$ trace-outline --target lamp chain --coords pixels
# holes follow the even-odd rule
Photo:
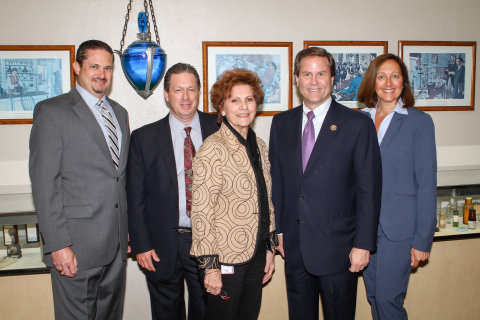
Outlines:
[[[130,0],[128,5],[127,6],[127,13],[125,17],[125,22],[122,34],[122,38],[120,42],[120,52],[119,50],[120,55],[122,54],[123,50],[124,42],[127,30],[128,20],[129,22],[129,16],[131,9],[131,5],[133,0]]]
[[[151,0],[144,0],[144,4],[146,19],[147,21],[148,39],[150,43],[151,41],[150,22],[149,23],[148,12],[148,8],[150,7],[152,18],[156,39],[157,44],[160,45],[160,41],[153,7],[153,1]],[[123,51],[124,43],[127,31],[127,27],[132,4],[133,0],[129,0],[129,2],[127,6],[127,13],[125,17],[125,22],[122,34],[122,38],[120,42],[120,50],[118,51],[114,50],[121,55]]]
[[[147,29],[148,37],[148,41],[151,42],[151,37],[150,26],[148,10],[148,4],[147,0],[144,0],[144,7],[147,23]]]
[[[152,20],[156,37],[157,44],[160,46],[160,41],[157,27],[155,15],[154,13],[153,2],[152,0],[149,0],[150,7],[152,18]]]

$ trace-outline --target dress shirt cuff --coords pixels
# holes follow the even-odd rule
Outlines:
[[[197,264],[198,268],[202,270],[211,269],[220,269],[219,259],[218,255],[205,255],[207,256],[203,256],[197,257]]]

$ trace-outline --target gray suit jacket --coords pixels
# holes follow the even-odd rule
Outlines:
[[[119,123],[122,135],[120,160],[118,171],[114,166],[102,131],[91,110],[74,87],[70,92],[38,103],[34,111],[34,120],[30,138],[30,152],[29,167],[34,201],[38,214],[40,231],[44,247],[45,261],[48,266],[53,266],[50,253],[56,250],[70,246],[76,254],[79,269],[85,269],[107,265],[113,260],[119,245],[123,260],[126,260],[127,242],[127,221],[125,185],[125,175],[130,132],[127,111],[113,100],[109,100]]]

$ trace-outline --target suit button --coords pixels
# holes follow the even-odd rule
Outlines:
[[[304,194],[301,194],[300,197],[302,199],[305,197]]]
[[[117,176],[116,181],[119,181],[119,178]]]
[[[118,202],[116,205],[115,203],[115,208],[118,208],[119,207]]]

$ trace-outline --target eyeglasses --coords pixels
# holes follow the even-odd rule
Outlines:
[[[219,295],[220,298],[226,301],[230,300],[231,298],[231,296],[230,298],[225,290],[221,290],[220,294]]]

